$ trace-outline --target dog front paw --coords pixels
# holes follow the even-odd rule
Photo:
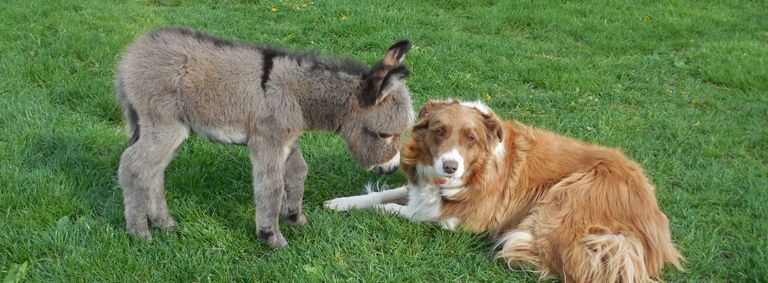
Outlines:
[[[330,200],[324,202],[323,205],[326,209],[328,209],[336,211],[346,211],[350,209],[355,207],[354,203],[350,197],[343,197],[341,198],[337,198]]]

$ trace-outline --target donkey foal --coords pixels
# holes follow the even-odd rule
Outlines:
[[[277,249],[288,245],[279,229],[278,218],[283,215],[290,224],[303,225],[308,223],[301,209],[307,167],[296,140],[303,130],[319,130],[334,131],[342,136],[355,160],[364,168],[382,173],[391,173],[397,170],[399,162],[399,136],[411,123],[414,117],[410,93],[404,82],[409,70],[400,64],[412,45],[407,41],[396,42],[388,51],[380,62],[370,69],[350,60],[317,58],[313,53],[303,54],[272,48],[232,42],[210,36],[185,28],[160,29],[140,38],[127,48],[117,68],[116,85],[117,95],[125,116],[132,144],[122,155],[117,177],[123,189],[127,233],[142,238],[151,239],[147,221],[158,227],[171,230],[177,225],[168,210],[164,189],[164,171],[179,146],[188,136],[190,130],[210,140],[223,143],[244,145],[248,147],[253,168],[253,175],[256,231],[260,240]]]

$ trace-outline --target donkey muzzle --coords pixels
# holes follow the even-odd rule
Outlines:
[[[398,170],[400,162],[400,153],[398,152],[393,158],[381,164],[377,165],[370,169],[380,175],[389,174],[396,172]]]

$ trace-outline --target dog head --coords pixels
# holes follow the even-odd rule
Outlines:
[[[446,102],[430,102],[420,110],[418,121],[413,128],[412,139],[406,146],[408,160],[403,161],[416,163],[415,170],[420,182],[433,182],[443,188],[458,188],[464,186],[491,157],[503,153],[503,132],[500,119],[485,105],[479,102],[461,102],[454,100]]]

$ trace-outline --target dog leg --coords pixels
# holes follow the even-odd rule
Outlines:
[[[407,197],[408,193],[406,185],[398,188],[378,192],[374,192],[364,195],[348,197],[337,198],[330,200],[324,202],[324,207],[336,211],[345,211],[351,209],[355,209],[368,208],[378,204],[396,201]]]
[[[453,231],[456,230],[461,222],[458,218],[451,217],[446,220],[438,222],[438,223],[442,229]]]
[[[175,151],[188,134],[188,129],[180,124],[152,128],[146,127],[142,129],[142,134],[138,141],[124,152],[121,158],[118,174],[119,181],[123,189],[126,225],[126,229],[129,234],[148,240],[152,238],[148,228],[147,218],[156,226],[170,230],[174,228],[177,222],[169,214],[163,186],[164,171],[171,160]]]
[[[291,152],[287,158],[284,177],[285,189],[285,201],[282,206],[282,210],[281,214],[285,217],[290,224],[300,226],[309,224],[303,212],[302,205],[303,196],[305,187],[304,186],[308,170],[307,165],[303,157],[298,141],[293,143]]]
[[[281,203],[284,198],[284,185],[285,163],[287,157],[290,152],[290,148],[286,148],[278,139],[265,137],[255,136],[249,140],[248,144],[253,170],[253,175],[256,231],[258,236],[261,241],[275,249],[277,249],[287,246],[287,242],[279,229],[278,219],[281,208]]]

